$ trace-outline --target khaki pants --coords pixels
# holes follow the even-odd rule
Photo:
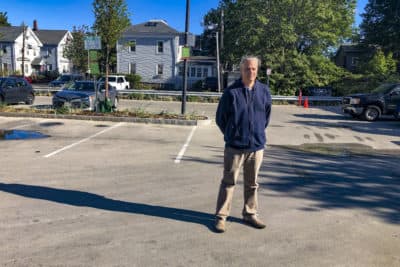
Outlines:
[[[245,152],[232,148],[226,147],[224,153],[224,166],[223,177],[221,182],[217,201],[216,216],[222,219],[226,219],[229,215],[235,185],[236,185],[240,170],[243,165],[244,183],[244,205],[242,213],[243,216],[256,215],[258,203],[257,196],[258,183],[257,182],[258,173],[262,163],[263,157],[263,150],[259,150],[255,152]]]

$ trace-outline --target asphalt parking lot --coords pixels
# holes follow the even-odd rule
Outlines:
[[[228,230],[225,234],[214,233],[212,229],[216,196],[222,168],[223,140],[215,124],[204,126],[176,126],[172,125],[0,117],[0,129],[41,132],[44,138],[20,140],[0,140],[1,161],[0,176],[0,266],[400,266],[400,234],[400,123],[390,119],[370,123],[346,119],[333,107],[303,109],[295,106],[274,106],[271,124],[268,130],[268,145],[260,174],[259,207],[260,215],[267,223],[267,229],[255,230],[241,223],[240,216],[243,191],[240,182],[236,190]],[[133,109],[139,106],[148,110],[179,109],[178,103],[129,102]],[[215,113],[215,104],[189,104],[188,109],[211,116]]]

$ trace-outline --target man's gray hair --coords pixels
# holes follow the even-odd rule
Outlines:
[[[259,57],[250,55],[245,55],[247,56],[243,56],[240,62],[240,69],[244,64],[246,62],[251,60],[255,60],[257,61],[257,65],[259,69],[261,65],[261,59],[260,61]]]

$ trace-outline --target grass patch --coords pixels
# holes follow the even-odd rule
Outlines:
[[[68,107],[64,107],[57,109],[45,109],[23,108],[17,108],[10,106],[0,105],[0,112],[11,113],[21,113],[28,114],[26,113],[43,114],[79,115],[88,116],[92,116],[115,117],[130,117],[143,118],[166,119],[191,120],[204,120],[208,119],[207,117],[202,115],[198,115],[194,113],[184,115],[171,113],[164,111],[159,112],[161,113],[151,113],[146,111],[142,108],[139,108],[132,111],[128,110],[115,111],[106,113],[97,112],[78,109],[73,109]]]

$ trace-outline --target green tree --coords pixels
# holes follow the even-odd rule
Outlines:
[[[0,26],[11,26],[11,25],[8,21],[8,19],[7,12],[0,12]]]
[[[88,26],[84,25],[78,27],[74,26],[72,32],[73,39],[66,45],[64,52],[65,57],[72,61],[74,68],[80,72],[86,72],[88,68],[88,56],[87,51],[84,47],[84,40],[86,35],[90,34]]]
[[[362,39],[364,43],[372,45],[379,45],[385,53],[392,52],[397,59],[400,59],[400,0],[383,0],[375,1],[369,0],[365,8],[365,13],[362,14],[363,20],[360,26]]]
[[[372,75],[379,79],[383,80],[390,75],[395,73],[396,71],[396,62],[393,58],[393,54],[390,52],[386,57],[384,53],[381,49],[378,49],[372,57],[365,65],[361,66],[361,71],[366,74],[368,75]]]
[[[321,73],[313,66],[316,61],[335,73],[336,69],[327,57],[331,48],[338,45],[341,41],[352,36],[352,24],[354,20],[354,14],[355,0],[342,1],[338,0],[327,1],[323,0],[283,0],[279,1],[267,0],[221,0],[218,9],[224,9],[224,48],[222,52],[222,60],[229,66],[237,65],[241,57],[246,54],[252,54],[260,56],[263,62],[263,67],[267,66],[272,67],[271,84],[276,91],[291,94],[300,87],[311,85],[316,82],[322,85],[338,78],[339,73],[324,74],[324,78],[320,78]],[[205,17],[205,24],[216,23],[220,25],[220,17],[212,14],[216,12],[212,10]]]
[[[129,15],[126,2],[123,0],[96,0],[93,2],[95,21],[93,27],[95,31],[101,38],[102,43],[104,47],[104,52],[103,56],[105,59],[105,69],[107,78],[109,73],[109,68],[110,58],[112,57],[111,53],[115,48],[117,41],[122,35],[122,34],[130,25]],[[108,98],[108,84],[106,81],[106,95]]]

